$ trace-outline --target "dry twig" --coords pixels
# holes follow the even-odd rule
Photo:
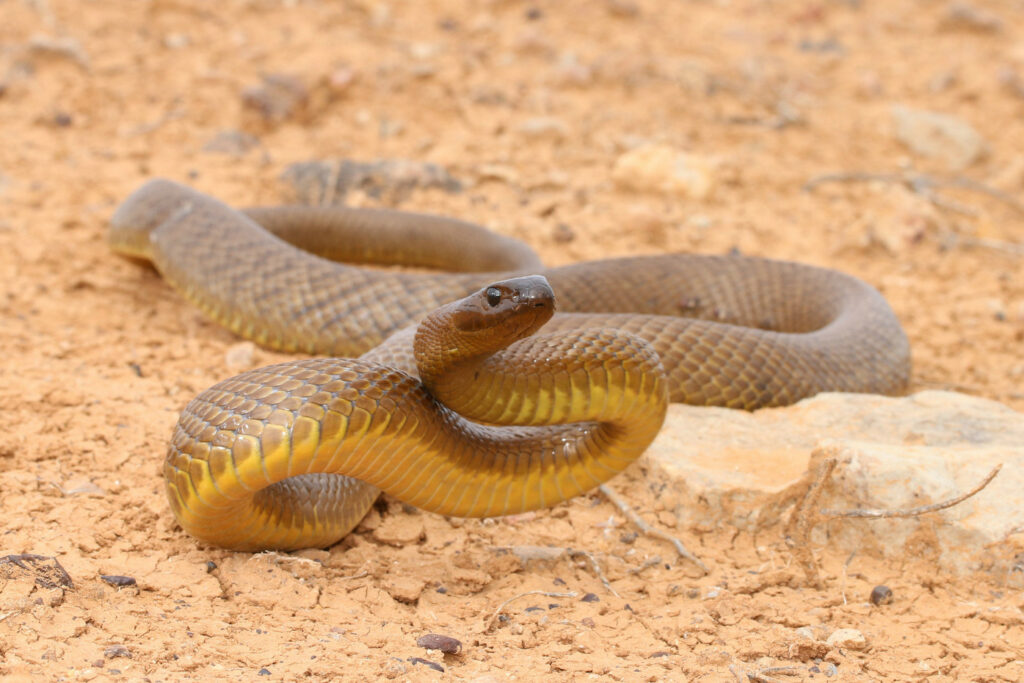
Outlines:
[[[570,557],[582,556],[588,560],[592,569],[603,585],[611,594],[618,598],[622,597],[616,592],[603,572],[596,558],[591,552],[585,550],[571,549],[566,549]]]
[[[770,676],[768,674],[777,673],[792,675],[799,673],[799,667],[789,666],[768,667],[760,668],[755,671],[740,671],[734,665],[730,665],[729,669],[737,680],[741,681],[745,678],[749,681],[756,683],[782,683],[777,679]]]
[[[773,683],[779,679],[770,678],[767,674],[778,673],[792,675],[796,675],[799,671],[799,667],[789,666],[779,666],[777,667],[767,667],[752,673],[747,674],[749,681],[759,681],[765,683]]]
[[[538,595],[546,597],[561,598],[575,598],[578,594],[575,592],[551,592],[536,590],[532,590],[516,595],[502,602],[485,624],[485,632],[490,630],[506,606],[512,602],[521,598],[533,595]]]
[[[636,527],[646,535],[655,537],[670,542],[675,548],[679,556],[692,562],[705,574],[709,573],[707,566],[696,556],[687,549],[680,539],[659,529],[652,527],[635,512],[630,505],[606,484],[602,484],[599,489],[604,496],[619,509],[622,514]]]
[[[803,187],[804,191],[812,191],[822,184],[833,182],[885,182],[902,184],[912,191],[939,207],[970,216],[977,216],[977,211],[973,208],[943,197],[936,191],[942,188],[958,188],[987,195],[1008,205],[1020,213],[1024,213],[1024,204],[1009,194],[980,182],[960,176],[947,179],[937,178],[924,174],[906,172],[890,173],[854,172],[823,173],[808,180]]]
[[[1024,255],[1024,243],[1013,242],[988,238],[954,236],[953,243],[969,247],[976,247],[990,249],[996,251],[1001,251],[1015,255]]]
[[[802,500],[798,503],[791,516],[785,532],[786,541],[792,550],[794,557],[803,569],[809,582],[816,588],[822,588],[822,583],[818,567],[810,547],[809,536],[819,513],[814,508],[823,491],[824,485],[830,477],[838,462],[836,456],[824,459]]]
[[[819,510],[821,515],[832,517],[865,518],[875,519],[888,518],[901,518],[918,516],[952,507],[975,495],[987,486],[994,478],[1002,468],[1001,462],[977,486],[966,493],[951,499],[941,502],[904,510],[897,510],[875,509],[840,511],[828,509]]]

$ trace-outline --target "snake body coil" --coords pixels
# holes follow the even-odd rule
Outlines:
[[[159,180],[144,185],[120,207],[112,220],[111,243],[120,253],[150,259],[166,279],[205,312],[238,333],[275,348],[336,356],[364,356],[296,361],[244,373],[204,391],[184,409],[163,467],[171,504],[183,527],[206,541],[238,549],[320,547],[340,539],[357,523],[378,492],[374,485],[417,507],[452,515],[490,517],[550,505],[600,485],[642,453],[658,431],[667,400],[750,409],[787,404],[823,390],[897,393],[907,386],[910,347],[886,300],[868,284],[834,271],[754,258],[677,255],[607,260],[544,270],[527,247],[467,223],[397,212],[298,207],[238,211],[181,185]],[[324,257],[348,261],[401,263],[455,269],[475,262],[485,273],[395,272],[344,265]],[[458,239],[442,245],[431,236],[441,228]]]

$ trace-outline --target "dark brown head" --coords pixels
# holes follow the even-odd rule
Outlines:
[[[433,376],[453,364],[475,359],[482,359],[535,332],[551,318],[555,310],[554,293],[545,277],[538,275],[514,278],[494,283],[462,299],[437,309],[421,323],[416,333],[414,346],[421,377]]]
[[[549,283],[543,276],[536,275],[515,278],[495,283],[455,303],[451,312],[451,324],[460,331],[471,332],[504,329],[517,339],[531,334],[548,321],[554,312],[554,294]]]

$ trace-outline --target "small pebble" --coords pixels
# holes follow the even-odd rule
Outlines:
[[[568,224],[564,223],[558,223],[553,230],[552,239],[559,244],[565,244],[573,241],[576,237],[574,232]]]
[[[871,603],[875,605],[885,605],[893,603],[893,591],[888,587],[884,585],[878,585],[872,589],[870,596]]]
[[[263,676],[267,676],[271,675],[271,672],[266,668],[262,668],[258,671],[258,675]]]
[[[599,602],[600,598],[596,594],[592,593],[587,593],[580,599],[584,602]]]
[[[136,585],[136,579],[133,577],[118,575],[100,575],[100,579],[113,586],[120,587],[132,586]]]
[[[247,108],[257,111],[266,121],[281,121],[289,117],[306,102],[309,94],[307,88],[298,77],[287,74],[267,74],[262,77],[262,83],[257,86],[252,86],[244,89],[241,94],[242,102]]]
[[[115,644],[104,649],[104,656],[107,658],[115,658],[120,657],[127,658],[131,658],[131,653],[125,645]]]
[[[417,639],[417,646],[427,649],[438,650],[446,654],[458,654],[462,648],[462,643],[458,640],[449,636],[438,634],[427,634]]]

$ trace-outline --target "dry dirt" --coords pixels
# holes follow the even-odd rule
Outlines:
[[[809,588],[775,528],[753,537],[724,528],[702,533],[675,527],[674,505],[657,473],[638,465],[614,483],[652,523],[679,533],[712,568],[705,577],[656,539],[635,538],[610,503],[593,496],[520,518],[464,522],[423,514],[386,500],[346,541],[326,551],[253,555],[202,547],[175,526],[162,492],[158,466],[176,413],[193,394],[244,366],[270,363],[284,356],[246,346],[185,303],[153,271],[109,254],[104,241],[106,219],[129,191],[155,175],[181,180],[236,205],[281,201],[279,175],[288,163],[314,158],[409,159],[437,162],[465,183],[462,192],[418,191],[402,197],[349,196],[351,203],[396,205],[471,219],[531,242],[551,265],[614,255],[684,250],[717,253],[729,250],[837,267],[870,281],[888,297],[907,328],[914,350],[913,389],[952,388],[1024,407],[1024,295],[1021,196],[1024,184],[1024,13],[1019,2],[571,0],[566,2],[232,1],[0,0],[0,523],[0,553],[55,556],[69,577],[46,561],[0,561],[0,675],[14,680],[351,679],[585,680],[1020,680],[1024,675],[1024,605],[1021,572],[947,578],[920,556],[894,562],[817,547],[827,585]],[[644,142],[687,151],[714,187],[695,196],[621,188],[611,177],[617,157]],[[896,138],[893,105],[944,112],[972,125],[986,142],[977,159],[959,168],[910,150]],[[990,191],[875,180],[803,185],[819,173],[901,173],[984,184]],[[589,549],[612,583],[609,592],[584,556],[525,561],[503,548],[528,545]],[[429,632],[458,638],[462,653],[448,655],[416,645]],[[860,649],[825,642],[838,628],[858,629],[867,641]],[[867,597],[877,583],[893,589],[893,603],[873,606]],[[100,575],[132,576],[134,585],[114,586]],[[1006,541],[1008,558],[1022,548],[1019,535]]]

